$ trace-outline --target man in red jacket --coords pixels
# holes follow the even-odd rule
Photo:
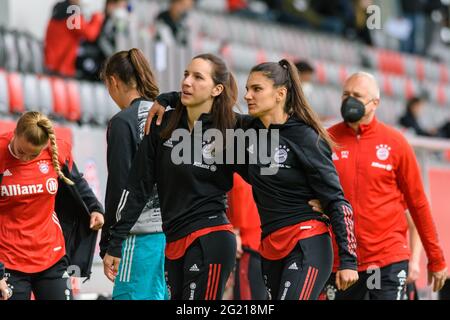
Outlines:
[[[81,14],[79,4],[80,0],[65,0],[56,4],[53,9],[52,16],[47,28],[45,39],[45,65],[48,71],[53,73],[71,77],[75,76],[76,72],[75,64],[80,41],[81,39],[85,39],[89,41],[94,41],[98,36],[100,32],[104,17],[100,12],[93,15],[91,21],[87,22]]]
[[[408,261],[410,254],[408,247],[407,234],[408,226],[405,214],[405,201],[418,231],[428,259],[428,274],[429,284],[433,283],[433,291],[441,290],[447,276],[446,264],[438,239],[427,198],[424,191],[419,169],[413,150],[401,133],[377,120],[375,112],[380,102],[379,88],[374,77],[366,73],[360,72],[352,75],[345,83],[343,90],[341,112],[344,121],[330,128],[329,132],[337,144],[333,154],[333,158],[346,197],[350,202],[354,211],[354,224],[357,246],[359,281],[346,291],[336,291],[333,274],[324,289],[328,299],[365,299],[368,294],[369,299],[384,299],[388,300],[399,299],[403,296],[408,272]],[[335,256],[335,267],[339,264]]]

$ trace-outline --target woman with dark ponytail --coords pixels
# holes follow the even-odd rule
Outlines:
[[[172,299],[210,300],[221,299],[228,278],[234,266],[236,251],[236,240],[233,229],[226,216],[226,192],[232,188],[233,174],[239,168],[216,162],[208,162],[218,154],[228,152],[220,140],[211,137],[207,138],[206,131],[213,128],[224,137],[227,129],[234,129],[236,122],[236,116],[232,109],[236,103],[237,89],[235,79],[221,59],[211,54],[202,54],[193,58],[187,67],[181,84],[182,90],[181,95],[176,94],[171,109],[167,111],[160,127],[153,127],[151,134],[145,137],[138,151],[130,171],[126,194],[118,213],[123,217],[112,229],[110,242],[107,252],[113,255],[130,228],[131,223],[142,209],[154,183],[157,183],[164,232],[167,238],[166,255],[166,269],[169,291]],[[196,142],[200,147],[196,148]]]
[[[326,131],[320,123],[317,116],[308,104],[302,91],[296,67],[290,62],[284,59],[277,63],[269,62],[260,64],[252,68],[246,84],[247,92],[245,97],[250,115],[256,118],[251,125],[254,129],[269,130],[269,139],[279,138],[279,145],[275,148],[270,164],[250,164],[248,173],[261,220],[262,236],[260,251],[266,284],[272,299],[301,300],[317,299],[332,270],[333,256],[332,244],[328,224],[331,224],[339,248],[341,280],[338,289],[345,289],[357,280],[356,261],[356,245],[353,233],[352,208],[344,196],[332,159],[331,147],[333,143]],[[320,200],[325,214],[318,213],[309,205],[309,201],[316,198]],[[268,167],[277,169],[273,175],[261,175],[261,170]]]
[[[130,229],[123,236],[123,242],[119,242],[117,247],[106,252],[110,243],[109,232],[111,227],[121,219],[120,211],[127,198],[126,184],[132,161],[144,134],[143,128],[147,114],[159,92],[158,87],[148,62],[140,49],[133,49],[116,53],[107,60],[102,73],[102,77],[111,96],[121,110],[110,120],[107,132],[107,158],[108,176],[105,203],[106,208],[105,223],[100,244],[101,250],[100,254],[104,260],[104,271],[106,276],[114,282],[113,299],[128,300],[164,300],[167,296],[164,275],[164,257],[165,237],[162,231],[158,196],[154,184],[145,199],[145,205],[130,223]]]

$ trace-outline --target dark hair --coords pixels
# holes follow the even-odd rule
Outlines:
[[[120,51],[111,56],[106,62],[101,73],[101,79],[104,81],[108,81],[110,76],[116,76],[128,86],[135,87],[141,96],[148,100],[153,101],[159,95],[159,90],[155,78],[148,62],[140,49],[133,48],[128,51]]]
[[[213,120],[213,127],[221,131],[224,138],[226,135],[226,129],[234,128],[235,124],[235,115],[232,108],[236,105],[238,91],[236,82],[234,77],[227,67],[224,61],[220,58],[212,54],[201,54],[194,57],[192,60],[201,59],[208,61],[212,66],[212,72],[211,76],[215,85],[222,84],[224,88],[222,92],[218,96],[214,97],[213,103],[211,111]],[[165,139],[169,139],[180,121],[184,106],[180,103],[175,108],[174,114],[170,119],[168,125],[161,131],[161,137]]]
[[[406,112],[408,113],[412,113],[412,109],[415,105],[419,103],[424,102],[424,98],[419,96],[415,96],[411,98],[407,101],[406,108]]]
[[[302,60],[298,60],[300,61],[295,62],[295,65],[297,69],[300,73],[309,72],[313,72],[316,70],[307,62]]]
[[[270,62],[262,63],[252,68],[250,73],[257,72],[261,72],[269,79],[273,81],[275,87],[281,87],[283,86],[287,88],[287,96],[284,111],[290,115],[294,115],[299,119],[303,121],[314,129],[322,139],[326,141],[330,147],[336,146],[327,131],[322,125],[317,115],[310,106],[306,99],[302,90],[299,77],[298,72],[294,64],[286,59],[282,59],[278,63],[274,62]]]

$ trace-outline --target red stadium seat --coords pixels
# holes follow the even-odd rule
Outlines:
[[[405,75],[405,66],[404,57],[401,53],[393,51],[379,49],[378,52],[378,70],[385,72],[392,73],[399,75]]]
[[[71,121],[79,121],[81,118],[80,95],[80,91],[78,83],[75,81],[71,80],[66,82],[67,89],[68,103],[68,112],[67,119]]]
[[[55,115],[60,116],[67,119],[69,115],[68,100],[67,90],[65,81],[61,78],[55,77],[51,79],[51,83],[53,100],[53,111]]]
[[[24,100],[24,95],[21,76],[17,73],[13,72],[8,74],[7,79],[8,79],[9,105],[11,113],[21,113],[25,111]]]

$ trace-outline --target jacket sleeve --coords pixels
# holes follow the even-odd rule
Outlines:
[[[94,13],[90,21],[86,21],[86,19],[82,16],[81,15],[80,24],[80,28],[78,29],[72,29],[75,31],[81,36],[85,38],[86,40],[91,41],[95,41],[98,37],[101,31],[104,18],[103,14],[99,13]]]
[[[0,280],[2,280],[4,276],[5,271],[3,263],[0,262]]]
[[[103,256],[107,249],[108,244],[109,232],[111,226],[117,222],[116,212],[122,194],[122,190],[126,187],[129,171],[137,143],[133,134],[130,124],[120,118],[113,118],[110,123],[107,134],[107,164],[108,174],[105,199],[105,223],[102,229],[102,235],[100,243],[100,255]]]
[[[152,192],[155,181],[155,163],[154,159],[156,155],[155,149],[156,143],[159,133],[153,122],[151,135],[145,136],[138,149],[137,153],[132,162],[126,189],[122,193],[117,211],[119,218],[118,222],[111,228],[109,243],[107,251],[108,254],[115,257],[121,257],[121,251],[122,243],[127,237],[131,229],[138,219]]]
[[[170,107],[175,107],[180,100],[181,98],[181,93],[176,91],[172,91],[172,92],[163,93],[157,96],[156,100],[161,106],[165,107],[172,106]]]
[[[357,270],[356,241],[354,234],[353,215],[351,204],[345,198],[338,176],[337,172],[331,158],[332,153],[330,148],[324,140],[319,138],[318,134],[310,127],[300,138],[301,144],[297,152],[300,160],[305,169],[309,184],[320,201],[326,215],[329,217],[338,247],[340,260],[339,270],[346,269],[350,269]]]
[[[432,216],[429,203],[425,194],[419,168],[412,148],[407,141],[403,139],[403,144],[401,147],[403,151],[398,165],[396,174],[398,185],[403,194],[412,218],[417,229],[428,259],[428,263],[427,267],[429,271],[435,272],[440,271],[446,267],[446,263],[444,257],[443,252],[439,244],[437,232]]]

